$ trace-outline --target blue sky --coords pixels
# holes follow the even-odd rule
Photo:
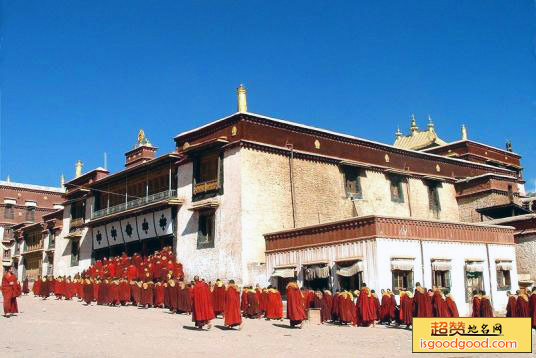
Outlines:
[[[469,138],[502,148],[510,138],[515,151],[523,155],[527,188],[534,190],[536,179],[536,148],[534,130],[536,119],[536,15],[534,1],[378,1],[374,2],[342,1],[76,1],[29,1],[1,0],[1,89],[0,178],[10,175],[13,181],[57,186],[61,172],[71,179],[77,158],[85,162],[84,171],[103,165],[103,152],[108,152],[108,167],[113,173],[124,167],[124,152],[131,148],[141,127],[162,154],[174,150],[172,139],[177,133],[236,112],[235,88],[243,82],[248,89],[248,107],[250,111],[392,144],[397,125],[406,133],[412,112],[423,129],[430,113],[440,136],[446,141],[459,140],[461,123],[468,127]]]

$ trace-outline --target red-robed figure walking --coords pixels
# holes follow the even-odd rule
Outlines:
[[[270,320],[273,319],[281,320],[283,317],[283,308],[282,299],[279,291],[271,286],[269,286],[268,291],[268,295],[266,309],[266,319]]]
[[[223,283],[220,279],[217,279],[212,293],[214,313],[216,317],[217,316],[223,314],[224,311],[225,301],[226,296],[227,298],[226,289]]]
[[[290,321],[290,326],[293,327],[297,326],[302,329],[303,323],[302,323],[306,318],[303,298],[301,292],[294,278],[287,286],[287,317]]]
[[[239,326],[239,331],[242,327],[242,320],[240,308],[240,290],[235,284],[234,280],[230,280],[227,288],[225,292],[224,303],[224,325],[230,328],[235,326]]]
[[[13,273],[13,268],[9,268],[9,269],[4,275],[2,279],[2,284],[1,288],[2,290],[3,300],[4,316],[8,317],[18,312],[18,308],[16,299],[17,295],[16,288],[17,281],[16,277]]]
[[[194,285],[192,295],[192,321],[195,322],[195,326],[201,329],[206,325],[209,330],[212,328],[211,320],[215,318],[212,303],[212,299],[210,289],[208,285],[204,282],[199,280],[199,276],[194,276]]]
[[[509,291],[507,292],[508,300],[508,301],[506,309],[506,317],[516,317],[517,315],[516,300],[516,296],[511,294],[511,292]]]

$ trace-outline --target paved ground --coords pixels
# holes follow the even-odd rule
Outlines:
[[[117,308],[97,306],[87,307],[77,301],[57,301],[52,298],[45,301],[29,296],[19,298],[19,308],[21,312],[17,317],[7,318],[0,317],[0,357],[175,357],[179,356],[190,357],[289,357],[316,357],[321,354],[333,357],[406,357],[411,355],[411,332],[403,329],[381,327],[373,328],[362,328],[307,324],[302,330],[288,328],[288,321],[278,322],[259,320],[247,320],[243,331],[225,331],[222,319],[214,320],[215,326],[210,332],[193,330],[190,316],[173,315],[162,309],[138,309],[130,306]],[[448,357],[463,358],[471,356],[467,354],[442,355],[434,354],[429,357]],[[501,355],[485,354],[480,357],[496,357]],[[522,356],[529,357],[533,355],[511,355],[507,357]],[[420,353],[417,358],[428,356]],[[536,344],[535,336],[532,343]]]

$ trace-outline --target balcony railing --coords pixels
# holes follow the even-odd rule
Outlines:
[[[219,189],[219,184],[218,180],[211,180],[213,181],[208,181],[199,183],[194,185],[193,192],[193,194],[197,194],[215,190]]]
[[[39,244],[35,245],[31,245],[29,246],[25,245],[23,254],[24,253],[29,253],[41,250],[43,249],[43,243],[42,240]]]
[[[177,191],[173,189],[149,195],[145,197],[136,199],[128,202],[116,205],[111,207],[98,210],[92,213],[92,219],[95,219],[109,215],[140,207],[160,201],[177,197]]]

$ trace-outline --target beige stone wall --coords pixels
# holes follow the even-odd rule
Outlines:
[[[515,252],[516,250],[517,269],[518,273],[523,274],[530,274],[530,279],[536,282],[536,265],[534,264],[536,255],[536,235],[532,235],[521,238],[516,239]]]
[[[481,222],[481,218],[480,214],[475,209],[510,203],[507,195],[498,193],[486,192],[464,197],[458,199],[458,203],[460,214],[460,220],[464,222]],[[487,220],[484,216],[483,220],[486,221]]]

